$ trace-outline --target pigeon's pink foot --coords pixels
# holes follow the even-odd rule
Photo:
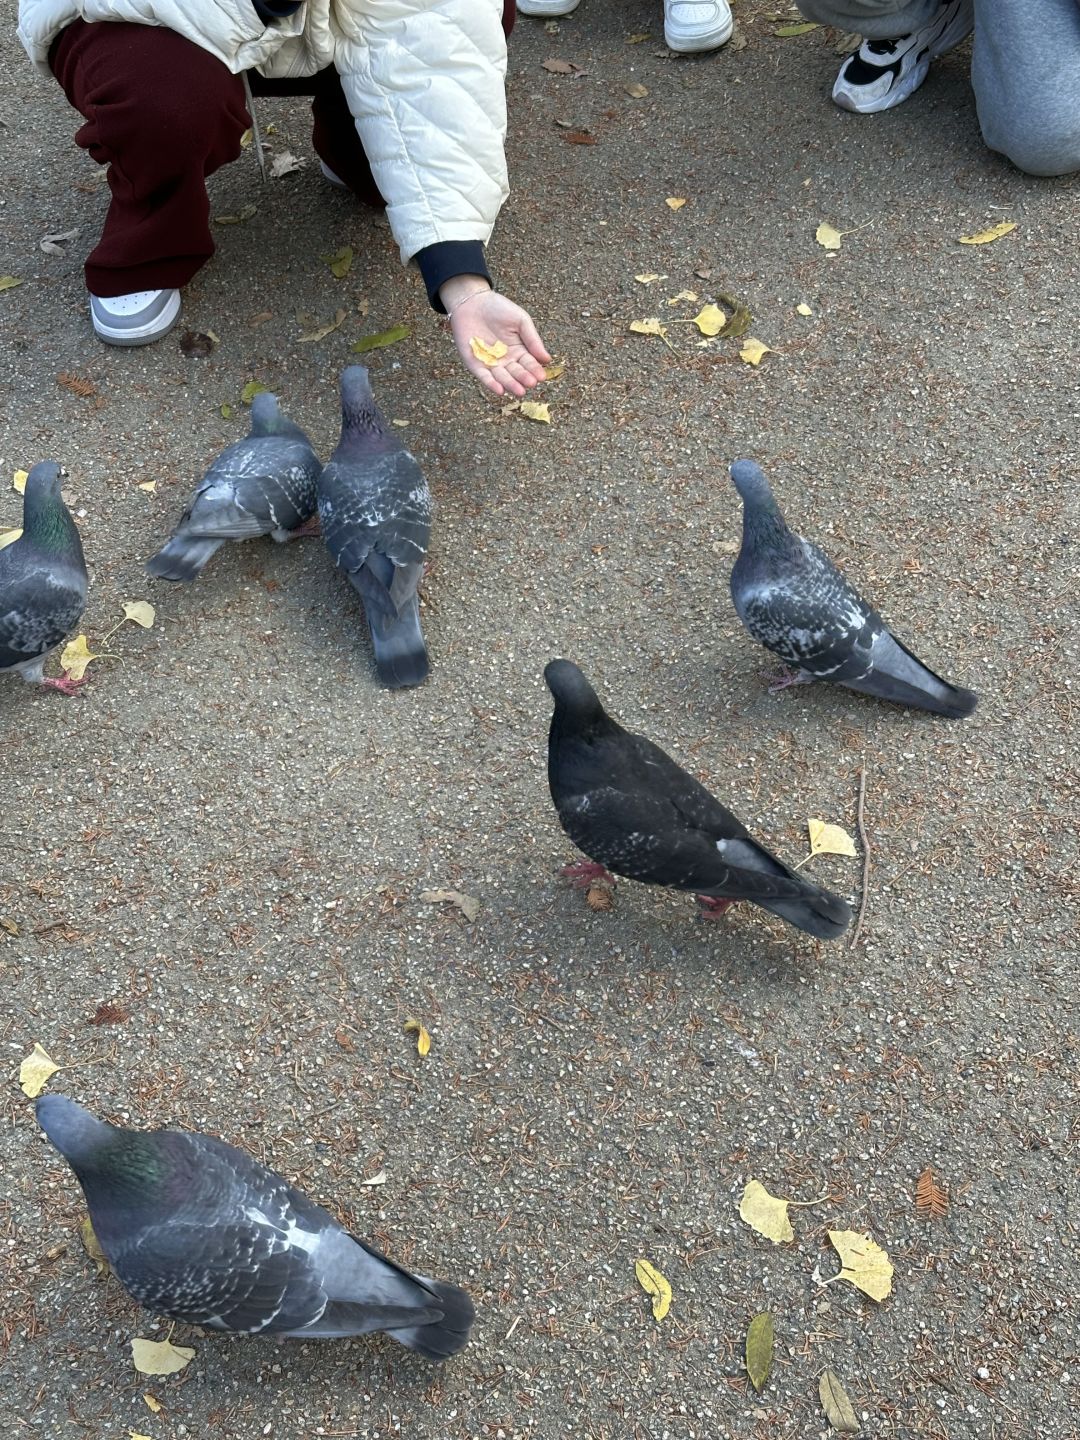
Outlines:
[[[288,532],[289,541],[299,538],[317,537],[321,535],[320,517],[316,514],[301,525]]]
[[[44,677],[40,682],[43,687],[54,689],[68,696],[72,696],[78,693],[87,683],[88,677],[84,677],[80,679],[73,679],[68,677],[58,678]]]
[[[609,883],[613,886],[617,883],[615,878],[603,865],[587,860],[581,860],[562,867],[560,873],[573,887],[584,889],[598,881]]]
[[[701,907],[701,915],[703,919],[712,921],[721,919],[727,910],[738,903],[735,899],[719,898],[700,894],[695,897]]]
[[[801,670],[783,669],[777,673],[766,675],[766,679],[772,682],[768,688],[768,693],[774,694],[792,686],[812,683],[813,677]]]

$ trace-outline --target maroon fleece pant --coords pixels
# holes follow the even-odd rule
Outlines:
[[[50,65],[69,101],[86,121],[74,137],[108,172],[111,200],[102,235],[85,264],[87,288],[94,296],[111,297],[141,290],[183,287],[214,252],[205,177],[240,155],[242,134],[250,127],[242,81],[211,54],[164,27],[116,22],[87,23],[77,19],[63,30],[50,51]],[[249,71],[253,95],[312,95],[314,151],[363,201],[382,204],[336,70],[328,69],[304,80],[271,81]],[[504,0],[503,29],[509,35],[515,16],[515,0]]]

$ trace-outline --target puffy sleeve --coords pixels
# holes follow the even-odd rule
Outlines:
[[[426,247],[446,241],[487,241],[508,190],[504,146],[506,127],[505,83],[506,47],[499,0],[339,0],[333,13],[340,32],[336,65],[376,182],[387,203],[387,215],[404,263]]]

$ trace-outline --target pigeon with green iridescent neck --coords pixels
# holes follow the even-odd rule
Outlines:
[[[357,364],[346,369],[341,376],[342,426],[340,441],[319,479],[319,513],[324,540],[337,566],[342,569],[361,597],[370,631],[379,678],[388,689],[419,685],[429,673],[428,653],[420,625],[418,591],[430,538],[432,507],[431,493],[418,463],[388,427],[375,402],[366,368]]]
[[[730,476],[743,502],[743,539],[731,576],[731,594],[736,611],[750,635],[796,669],[793,674],[783,677],[774,689],[815,680],[825,681],[902,705],[953,718],[968,717],[976,707],[977,694],[941,679],[893,636],[880,614],[862,597],[818,547],[789,529],[761,468],[750,459],[733,462]]]
[[[248,437],[227,447],[212,463],[170,539],[145,567],[153,577],[180,582],[192,582],[216,551],[228,541],[238,541],[269,535],[279,543],[318,531],[311,524],[317,501],[317,480],[322,467],[304,431],[281,413],[275,395],[261,391],[252,400],[251,429]]]
[[[115,1274],[136,1301],[158,1315],[220,1331],[306,1338],[336,1338],[381,1332],[431,1360],[442,1361],[465,1347],[475,1313],[465,1290],[405,1270],[338,1224],[332,1216],[279,1176],[224,1141],[192,1132],[166,1130],[136,1131],[104,1122],[65,1096],[47,1093],[36,1101],[37,1122],[71,1166],[83,1189],[93,1230]]]
[[[33,467],[25,482],[22,535],[0,551],[0,671],[16,671],[26,680],[71,695],[86,681],[44,677],[46,656],[64,641],[79,621],[86,604],[88,580],[79,533],[61,495],[63,472],[56,462],[43,461]]]

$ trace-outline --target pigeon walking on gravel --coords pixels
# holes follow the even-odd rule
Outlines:
[[[305,433],[282,414],[275,396],[263,391],[252,400],[251,430],[248,437],[227,447],[211,465],[170,539],[145,567],[151,576],[176,582],[192,582],[214,554],[226,541],[241,541],[270,534],[278,543],[318,531],[308,526],[317,505],[317,480],[322,467]]]
[[[341,376],[342,430],[339,443],[319,480],[319,512],[324,539],[336,564],[344,571],[362,599],[372,639],[379,678],[389,688],[419,685],[429,674],[428,654],[420,625],[418,591],[430,538],[432,503],[428,486],[417,462],[387,426],[374,400],[367,370],[358,364],[347,368]]]
[[[85,681],[43,677],[47,655],[64,640],[78,622],[86,605],[88,579],[79,533],[61,495],[63,472],[57,463],[46,460],[34,466],[25,482],[22,536],[0,551],[0,671],[17,671],[28,683],[37,683],[69,695],[75,693]]]
[[[698,782],[649,740],[624,730],[606,711],[579,667],[561,658],[548,664],[544,676],[556,703],[549,736],[548,777],[552,796],[565,833],[594,863],[578,862],[562,872],[582,885],[611,872],[641,882],[694,892],[710,918],[740,900],[751,901],[819,939],[832,939],[843,933],[850,921],[850,909],[842,899],[795,873],[753,839],[745,827]]]
[[[134,1299],[153,1312],[180,1321],[227,1332],[327,1338],[382,1332],[431,1360],[443,1360],[464,1348],[475,1315],[471,1298],[458,1287],[411,1274],[344,1229],[326,1212],[273,1172],[225,1142],[195,1133],[169,1130],[136,1131],[105,1123],[65,1096],[47,1093],[36,1101],[37,1122],[75,1172],[85,1196],[93,1229],[113,1270]]]
[[[731,591],[736,611],[750,635],[798,671],[775,688],[818,679],[897,703],[953,718],[969,716],[977,704],[977,694],[950,684],[931,671],[891,634],[883,619],[855,590],[820,549],[788,528],[760,466],[745,458],[731,465],[731,477],[743,501],[743,542],[731,576]]]

